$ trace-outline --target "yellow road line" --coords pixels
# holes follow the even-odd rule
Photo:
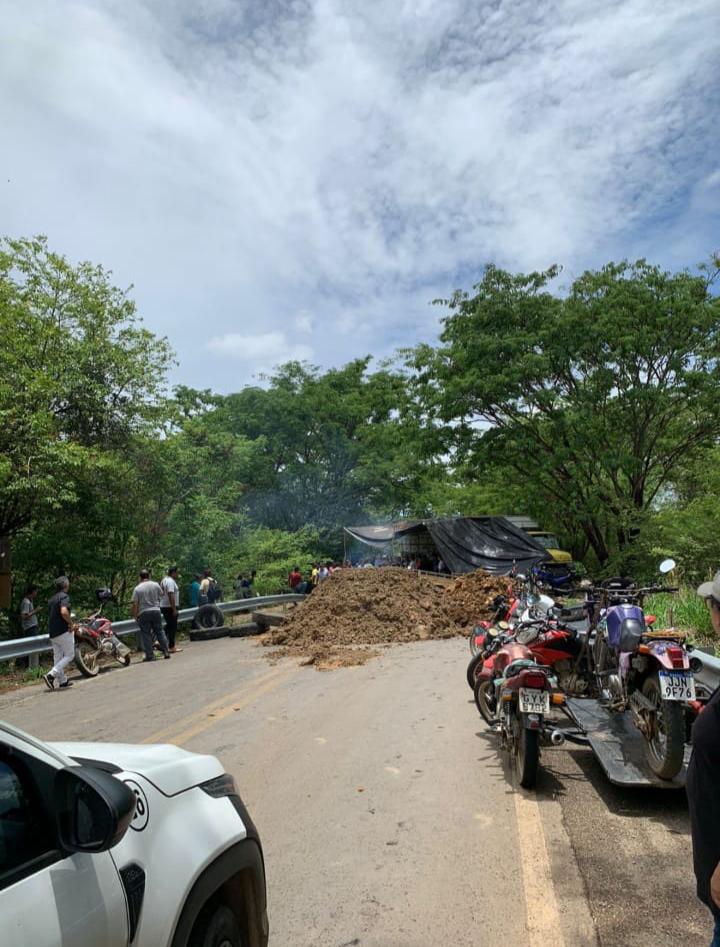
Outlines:
[[[151,734],[141,742],[145,744],[163,742],[181,745],[209,728],[232,713],[249,705],[261,696],[270,691],[298,668],[277,668],[247,684],[241,689],[226,694],[214,701],[204,705],[196,711],[167,727]]]
[[[555,947],[566,947],[553,883],[547,846],[538,803],[532,796],[517,788],[513,794],[516,813],[522,875],[525,897],[529,947],[546,947],[549,942]]]

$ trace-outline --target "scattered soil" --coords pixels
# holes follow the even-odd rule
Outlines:
[[[319,586],[292,614],[282,626],[273,629],[264,637],[263,644],[280,647],[271,657],[303,656],[302,664],[325,670],[361,664],[378,653],[376,646],[465,635],[477,621],[492,614],[491,600],[506,588],[508,582],[481,572],[461,577],[449,583],[403,569],[382,568],[345,570],[338,572]]]

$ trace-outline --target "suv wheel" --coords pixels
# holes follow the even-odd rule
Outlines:
[[[240,927],[236,918],[232,911],[224,905],[220,905],[208,916],[203,912],[194,927],[188,947],[243,947],[242,937]]]

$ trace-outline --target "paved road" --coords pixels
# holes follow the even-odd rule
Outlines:
[[[706,945],[710,918],[694,898],[684,793],[625,793],[609,787],[587,749],[549,750],[543,756],[545,772],[536,795],[518,790],[492,735],[482,726],[465,683],[466,645],[460,641],[427,642],[390,649],[363,667],[320,673],[285,660],[272,667],[252,639],[227,639],[191,645],[168,662],[111,671],[59,694],[33,687],[0,697],[0,716],[43,738],[167,742],[218,755],[236,778],[263,838],[267,862],[272,945],[299,947],[420,947],[511,943],[519,947],[604,945]]]

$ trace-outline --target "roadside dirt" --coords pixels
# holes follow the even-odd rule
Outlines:
[[[296,609],[283,625],[269,632],[262,644],[280,648],[271,657],[302,656],[302,663],[324,670],[361,664],[378,653],[378,646],[465,635],[477,621],[492,614],[491,602],[495,596],[506,588],[507,582],[482,572],[460,577],[450,584],[400,568],[345,570],[338,572],[319,586],[305,602]]]

